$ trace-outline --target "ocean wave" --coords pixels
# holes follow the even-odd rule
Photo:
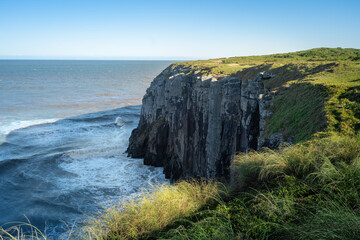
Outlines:
[[[22,120],[14,121],[0,125],[0,144],[4,142],[5,142],[6,138],[7,135],[11,132],[15,130],[24,128],[32,126],[37,125],[48,123],[52,123],[57,121],[60,119],[56,118],[51,118],[53,119],[47,119],[27,120]]]
[[[51,119],[44,121],[38,120],[20,124],[13,124],[13,130],[7,133],[6,141],[0,145],[0,187],[10,193],[0,200],[4,207],[0,207],[0,213],[16,207],[18,212],[11,211],[5,216],[0,216],[0,223],[18,219],[25,213],[35,225],[45,229],[42,223],[47,221],[46,231],[56,239],[63,232],[65,224],[58,222],[59,217],[69,224],[76,219],[82,219],[84,213],[93,214],[101,210],[100,205],[105,206],[114,202],[125,201],[135,197],[145,188],[153,184],[169,183],[164,178],[162,169],[143,165],[143,160],[127,158],[125,152],[131,132],[139,120],[140,107],[136,106],[93,113],[62,119]]]

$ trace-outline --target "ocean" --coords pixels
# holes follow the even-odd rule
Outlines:
[[[120,61],[44,60],[0,60],[0,226],[6,224],[4,228],[14,221],[25,222],[29,221],[52,238],[61,239],[65,231],[75,223],[78,228],[87,215],[95,215],[101,211],[103,207],[132,198],[151,185],[168,183],[163,174],[162,169],[143,165],[143,159],[129,159],[125,153],[131,132],[138,124],[141,108],[141,99],[154,77],[173,62],[169,61]]]

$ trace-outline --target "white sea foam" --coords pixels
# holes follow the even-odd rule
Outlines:
[[[113,127],[103,129],[99,132],[87,132],[86,143],[79,148],[71,150],[65,153],[62,158],[59,166],[67,172],[72,173],[71,177],[57,178],[54,182],[60,186],[64,191],[71,191],[85,189],[91,192],[95,200],[105,206],[109,200],[114,201],[124,200],[124,197],[130,197],[129,195],[137,193],[143,188],[149,187],[149,184],[168,183],[162,172],[162,168],[149,167],[144,165],[142,159],[133,159],[126,157],[125,151],[128,144],[128,139],[132,128],[125,125],[120,128]]]
[[[30,126],[42,124],[46,123],[50,123],[55,122],[59,120],[58,118],[55,118],[51,119],[47,119],[27,120],[23,120],[13,121],[8,123],[4,123],[1,125],[0,126],[0,144],[4,142],[5,142],[6,138],[7,135],[11,132],[15,130],[25,128]]]
[[[143,161],[140,159],[128,159],[121,157],[115,157],[111,158],[90,158],[85,161],[82,159],[68,159],[61,163],[60,167],[66,171],[75,174],[70,178],[65,178],[57,179],[57,184],[61,185],[63,190],[71,191],[85,189],[91,190],[97,198],[98,201],[105,201],[110,198],[119,200],[122,197],[138,191],[143,187],[149,187],[148,183],[164,183],[168,181],[164,179],[161,168],[156,168],[143,165]],[[105,189],[108,193],[104,199],[104,193]]]

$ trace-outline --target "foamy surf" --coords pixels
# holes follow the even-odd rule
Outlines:
[[[66,230],[66,224],[70,224],[76,220],[81,227],[81,221],[85,219],[85,214],[93,215],[100,211],[103,206],[135,197],[142,191],[152,185],[168,183],[163,174],[162,169],[143,165],[143,159],[129,159],[125,153],[131,131],[137,124],[139,120],[140,106],[136,106],[89,114],[58,120],[34,121],[16,125],[20,127],[8,133],[6,144],[0,145],[0,187],[5,192],[11,192],[15,195],[5,196],[0,195],[0,212],[4,213],[0,218],[1,223],[17,220],[22,220],[25,214],[32,223],[39,227],[45,227],[49,236],[56,239]]]
[[[0,125],[0,144],[1,144],[6,141],[6,136],[11,132],[15,130],[25,128],[31,126],[47,123],[52,123],[60,119],[56,118],[53,118],[55,119],[46,119],[28,120],[24,120],[12,121],[8,123],[2,123],[2,125]]]

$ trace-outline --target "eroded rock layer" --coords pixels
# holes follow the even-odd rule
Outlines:
[[[268,74],[258,74],[255,79],[242,80],[234,77],[219,78],[212,76],[205,76],[191,70],[178,67],[170,66],[154,79],[142,100],[142,109],[140,121],[138,127],[134,129],[130,138],[128,150],[129,157],[144,158],[144,163],[155,166],[163,166],[166,177],[175,180],[190,177],[216,178],[229,176],[229,167],[234,154],[239,151],[245,152],[251,149],[256,149],[261,145],[259,138],[264,130],[265,118],[269,113],[264,109],[271,97],[268,91],[264,88],[262,83],[265,78],[272,77]]]

